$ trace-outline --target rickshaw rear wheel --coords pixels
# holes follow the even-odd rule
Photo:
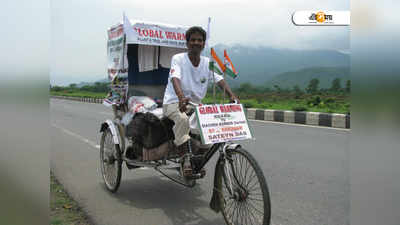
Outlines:
[[[115,144],[112,134],[108,127],[102,134],[100,144],[100,164],[102,176],[104,182],[106,187],[110,192],[115,193],[118,189],[120,185],[122,173],[122,162],[123,162],[120,149],[119,144]]]
[[[255,224],[268,225],[270,224],[271,208],[270,198],[267,183],[260,167],[252,155],[244,149],[240,147],[236,149],[227,151],[228,165],[224,165],[218,174],[217,183],[221,210],[224,218],[227,224]]]

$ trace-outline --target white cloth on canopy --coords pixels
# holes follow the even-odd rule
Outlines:
[[[138,50],[138,57],[139,72],[142,72],[154,70],[158,69],[159,64],[160,65],[165,68],[170,68],[171,66],[171,58],[175,55],[186,51],[186,49],[170,47],[164,47],[145,45],[139,45]]]
[[[151,71],[152,70],[158,69],[158,46],[143,45],[139,45],[138,50],[138,60],[139,72]]]

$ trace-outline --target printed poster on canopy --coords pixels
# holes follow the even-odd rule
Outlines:
[[[180,48],[186,48],[186,39],[185,35],[187,28],[172,25],[164,24],[156,24],[144,22],[136,21],[132,23],[128,20],[125,21],[125,26],[127,37],[127,43],[133,43],[145,45],[153,45],[169,47]]]
[[[125,46],[123,25],[121,25],[111,28],[108,31],[107,53],[108,61],[108,79],[113,80],[117,75],[120,77],[127,76],[128,69],[128,65],[126,57],[126,52],[124,55],[124,49],[125,51],[124,44]]]
[[[251,131],[248,125],[242,104],[225,104],[223,105],[203,105],[196,108],[196,113],[198,120],[202,141],[205,144],[209,144],[216,143],[239,140],[251,139],[252,137]]]

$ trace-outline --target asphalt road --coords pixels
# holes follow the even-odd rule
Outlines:
[[[87,103],[55,99],[50,99],[51,127],[51,169],[73,198],[77,200],[95,224],[108,225],[170,225],[192,224],[194,225],[225,224],[222,215],[214,213],[208,206],[211,196],[212,183],[215,157],[208,164],[206,177],[198,182],[197,186],[191,189],[180,186],[163,177],[153,170],[147,169],[128,170],[124,164],[121,186],[116,194],[109,193],[104,187],[100,172],[99,155],[100,125],[105,119],[113,117],[110,109],[100,104]],[[348,148],[350,132],[347,130],[258,121],[250,121],[256,140],[241,142],[242,146],[253,154],[262,168],[270,189],[272,208],[272,225],[349,225],[349,155]]]

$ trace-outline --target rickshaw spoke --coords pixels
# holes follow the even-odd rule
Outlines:
[[[245,209],[244,208],[244,204],[241,204],[242,219],[242,224],[249,224],[247,222],[247,218]]]
[[[241,155],[237,154],[236,157],[238,164],[238,166],[234,166],[237,171],[238,172],[235,172],[238,179],[240,185],[242,186],[244,182],[245,176],[244,178],[242,169],[245,162],[244,161],[243,157],[239,157],[241,158],[238,157]]]
[[[243,183],[241,184],[245,184],[246,182],[247,174],[250,167],[248,162],[246,160],[246,166],[243,176]]]
[[[259,186],[258,182],[253,183],[251,186],[249,184],[249,188],[248,186],[247,191],[250,191],[254,189],[252,188],[258,187],[259,187]]]
[[[254,220],[257,220],[256,216],[254,215],[247,205],[248,204],[245,205],[246,211],[250,214],[248,215],[252,215],[251,216],[249,219],[251,223],[251,225],[253,225],[253,222],[252,218],[254,218]],[[258,221],[253,221],[255,222],[256,222]]]
[[[243,188],[243,186],[242,182],[239,175],[239,178],[238,175],[240,174],[237,170],[236,166],[233,165],[233,159],[231,163],[230,164],[232,173],[232,177],[233,179],[231,180],[236,181],[231,183],[233,183],[232,186]],[[228,172],[229,174],[229,171]]]
[[[229,220],[233,220],[233,215],[234,217],[236,203],[234,202],[232,202],[232,204],[230,208],[229,209],[231,210],[227,211],[227,217],[231,219]]]
[[[242,170],[244,162],[242,161],[244,161],[243,157],[240,157],[240,160],[237,160],[241,163],[239,163],[240,167],[238,168],[237,169],[241,172],[236,173],[240,176],[240,181],[239,181],[242,186],[244,182],[244,178]]]
[[[237,201],[235,201],[234,215],[236,215],[236,221],[238,221],[237,217],[238,219],[238,213],[237,208],[238,210],[239,205]]]
[[[240,222],[238,220],[239,216],[239,212],[236,210],[239,208],[239,204],[237,202],[237,205],[235,209],[236,217],[236,222]]]
[[[247,208],[247,206],[245,203],[244,206],[243,206],[246,219],[245,220],[246,224],[250,224],[252,222],[251,219],[250,214]]]
[[[263,202],[263,199],[259,199],[250,197],[247,197],[248,199],[258,201]]]
[[[262,215],[265,213],[262,212],[253,205],[252,203],[248,202],[247,203],[248,205],[256,211],[254,212],[260,213],[258,214]]]
[[[254,170],[251,170],[251,171],[250,175],[249,180],[246,184],[246,186],[248,186],[250,182],[251,182],[253,177],[256,177],[257,180],[257,175]]]
[[[242,207],[243,209],[243,205],[241,202],[239,205],[239,210],[238,208],[239,212],[239,216],[240,214],[239,220],[240,218],[240,224],[243,224],[243,221],[244,217]]]
[[[231,205],[227,211],[227,215],[232,218],[233,218],[235,212],[235,208],[237,203],[234,201],[233,200]]]
[[[245,204],[244,206],[243,204],[242,209],[244,217],[244,224],[248,224],[248,217],[247,212],[245,208]]]
[[[234,201],[233,200],[229,201],[232,203],[229,204],[229,208],[228,206],[227,210],[232,209],[233,205],[234,205]],[[226,205],[228,205],[227,203]],[[227,202],[228,204],[228,201]]]
[[[249,195],[255,195],[259,194],[257,195],[262,195],[262,191],[260,186],[258,184],[257,188],[255,188],[248,190]]]
[[[264,202],[263,201],[259,201],[253,200],[252,201],[248,200],[249,201],[245,201],[250,204],[251,204],[256,207],[258,208],[262,208],[263,210],[264,206]]]
[[[250,210],[249,209],[246,203],[244,206],[246,212],[248,216],[247,215],[248,222],[251,222],[246,224],[254,225],[253,224],[254,216]]]
[[[233,169],[233,170],[235,173],[238,179],[239,183],[241,183],[241,179],[239,179],[239,177],[241,178],[242,176],[241,177],[241,172],[239,168],[240,163],[241,164],[240,160],[241,161],[235,154],[232,154],[232,158],[234,158],[234,160],[232,160],[231,166]],[[234,164],[237,165],[239,166],[234,166]]]
[[[242,206],[243,205],[239,203],[238,210],[238,216],[237,220],[238,224],[244,224],[242,222],[243,216],[242,209],[241,211]]]
[[[263,193],[251,193],[253,192],[249,193],[249,195],[256,196],[263,196]]]

